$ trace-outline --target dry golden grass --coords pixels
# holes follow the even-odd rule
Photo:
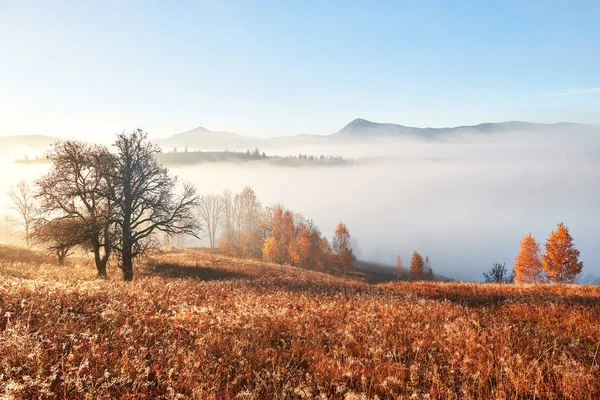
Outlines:
[[[93,266],[82,263],[64,267],[21,260],[0,262],[0,396],[7,398],[196,398],[200,399],[331,398],[436,398],[447,399],[516,398],[597,399],[600,395],[600,288],[589,286],[511,286],[446,283],[401,283],[375,286],[294,268],[228,258],[199,251],[165,253],[144,261],[133,284],[122,283],[117,272],[110,280],[95,280]]]

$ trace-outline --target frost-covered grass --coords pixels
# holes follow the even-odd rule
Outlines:
[[[0,398],[195,398],[202,399],[243,398],[409,398],[552,398],[597,399],[600,395],[600,288],[591,286],[519,286],[446,283],[394,283],[377,286],[290,267],[229,258],[200,251],[170,252],[141,261],[132,284],[120,282],[120,272],[113,271],[109,280],[96,279],[92,264],[81,260],[64,267],[25,258],[0,261]]]

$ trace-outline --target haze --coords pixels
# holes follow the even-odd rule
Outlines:
[[[227,188],[239,193],[245,186],[253,187],[264,206],[279,203],[314,220],[330,239],[336,225],[341,220],[347,224],[358,246],[356,250],[361,259],[393,265],[396,253],[407,259],[414,249],[430,256],[436,273],[463,280],[480,280],[482,272],[496,262],[504,262],[511,267],[521,237],[531,231],[541,244],[558,222],[565,222],[571,230],[585,266],[580,281],[597,281],[600,277],[600,251],[597,246],[600,222],[600,208],[597,200],[600,195],[600,164],[598,154],[600,138],[596,133],[566,132],[559,134],[524,132],[506,132],[484,136],[457,135],[447,142],[423,142],[412,140],[387,141],[385,145],[360,143],[302,149],[308,154],[334,154],[355,158],[356,165],[323,167],[315,166],[289,167],[272,165],[266,162],[228,163],[207,163],[184,167],[170,167],[172,172],[196,185],[202,193],[220,193]],[[10,163],[5,165],[12,172],[2,178],[2,194],[20,178],[32,180],[48,167],[44,165],[24,165]],[[206,245],[206,240],[200,243],[188,239],[188,245]]]
[[[234,164],[214,164],[174,169],[180,176],[197,184],[201,191],[219,193],[227,187],[238,193],[245,186],[252,186],[265,205],[278,202],[315,220],[325,234],[331,238],[336,222],[344,221],[359,244],[361,258],[393,265],[397,252],[407,259],[414,249],[430,256],[436,272],[459,279],[480,280],[482,272],[496,262],[504,262],[511,267],[522,236],[531,231],[541,243],[558,222],[564,221],[571,230],[585,265],[582,279],[588,281],[600,278],[600,252],[597,246],[600,222],[600,208],[597,201],[600,191],[599,135],[572,135],[568,132],[556,137],[527,136],[528,133],[515,132],[510,134],[494,135],[483,141],[451,144],[402,142],[393,147],[379,150],[381,154],[398,156],[397,160],[374,160],[367,164],[344,167],[272,167],[258,163],[241,166]],[[347,152],[356,158],[365,154],[359,145]],[[375,146],[369,146],[366,154],[372,157]]]
[[[208,194],[252,186],[264,206],[279,203],[314,220],[330,239],[337,222],[346,223],[358,245],[358,257],[392,265],[398,252],[407,260],[414,249],[430,257],[435,272],[454,278],[476,281],[496,261],[511,266],[521,237],[531,231],[541,244],[561,220],[569,227],[585,265],[580,281],[600,280],[600,164],[600,52],[599,2],[561,4],[502,2],[502,6],[387,2],[213,1],[167,3],[99,2],[62,3],[12,0],[0,3],[0,136],[4,175],[0,179],[0,197],[19,179],[33,180],[49,166],[13,164],[15,158],[40,156],[56,138],[71,138],[97,143],[112,143],[115,133],[142,127],[155,141],[202,126],[223,137],[225,131],[243,135],[251,145],[270,155],[310,154],[354,158],[356,165],[329,167],[283,167],[264,163],[208,163],[170,169]],[[510,121],[542,123],[575,122],[586,127],[566,124],[546,130],[482,133],[466,129],[433,139],[423,132],[411,137],[380,137],[365,133],[338,141],[325,139],[356,118],[421,127],[446,127]],[[199,150],[226,150],[237,146],[204,146],[201,136],[196,136]],[[23,138],[19,135],[45,135],[49,137]]]

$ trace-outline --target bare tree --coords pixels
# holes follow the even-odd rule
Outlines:
[[[75,141],[64,141],[56,144],[54,149],[48,156],[53,165],[49,173],[37,181],[39,192],[37,196],[41,203],[41,209],[50,225],[43,232],[45,237],[54,232],[59,236],[54,240],[64,246],[68,237],[73,240],[72,246],[79,245],[94,253],[96,267],[99,276],[105,277],[107,264],[112,248],[112,205],[110,198],[113,188],[109,177],[113,164],[113,157],[105,146],[94,146]],[[79,228],[77,235],[60,233],[64,226],[72,226],[76,223]]]
[[[119,232],[119,239],[116,244],[120,254],[121,267],[125,281],[133,280],[133,259],[146,251],[154,233],[162,232],[168,236],[187,234],[197,237],[200,228],[194,212],[199,204],[195,187],[184,183],[181,194],[177,195],[178,183],[177,179],[169,176],[167,169],[159,165],[155,156],[161,150],[147,141],[147,134],[138,129],[129,134],[123,133],[118,135],[115,143],[116,151],[115,168],[111,176],[114,186],[113,197],[117,227]]]
[[[230,190],[225,190],[222,196],[222,200],[224,211],[223,236],[228,239],[231,236],[233,228],[232,227],[233,225],[232,218],[233,220],[232,211],[233,206],[232,201],[232,195]]]
[[[66,258],[73,250],[76,246],[80,245],[86,240],[85,233],[85,227],[78,218],[68,217],[63,218],[57,218],[49,221],[42,219],[37,220],[34,226],[32,234],[32,240],[37,243],[47,246],[50,253],[54,254],[57,258],[59,265],[63,265]]]
[[[262,246],[261,237],[261,220],[263,217],[263,211],[254,191],[249,187],[245,187],[241,193],[236,195],[232,199],[227,191],[224,197],[226,206],[225,213],[225,236],[228,248],[235,251],[238,256],[246,255],[260,256]],[[231,199],[230,204],[228,199]]]
[[[428,256],[426,256],[424,262],[423,276],[424,280],[433,281],[434,279],[434,274],[431,265],[431,263]]]
[[[215,248],[217,231],[222,222],[223,218],[225,215],[225,205],[221,196],[214,195],[205,195],[200,197],[198,206],[198,210],[201,226],[206,229],[208,235],[211,248]]]
[[[395,277],[397,281],[398,281],[402,280],[403,274],[403,265],[401,255],[398,254],[396,257],[396,264]]]
[[[27,247],[30,247],[31,241],[30,242],[32,228],[35,221],[38,216],[38,212],[35,200],[35,195],[29,184],[23,180],[20,180],[16,186],[11,186],[8,192],[9,200],[10,198],[9,208],[17,214],[17,224],[21,226],[23,230],[25,240]]]
[[[504,263],[500,264],[501,263],[494,263],[492,268],[488,272],[484,272],[483,275],[485,283],[512,283],[514,280],[513,274],[509,274],[506,268]]]
[[[6,243],[10,243],[13,236],[13,230],[15,223],[15,219],[8,214],[4,214],[0,219],[0,230],[2,238],[2,241]]]
[[[240,230],[242,233],[246,232],[250,232],[254,230],[258,227],[260,216],[261,206],[253,189],[249,187],[245,187],[241,193],[236,196],[236,201],[239,202],[240,217],[239,218],[241,222]]]

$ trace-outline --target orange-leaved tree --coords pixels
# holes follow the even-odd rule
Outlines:
[[[412,256],[409,270],[409,274],[410,278],[415,280],[419,280],[423,278],[424,270],[424,261],[422,256],[416,251],[414,251]]]
[[[321,238],[318,228],[310,221],[307,222],[301,222],[297,229],[297,239],[291,243],[289,249],[290,257],[295,265],[301,266],[307,268],[316,268],[320,250],[319,246]]]
[[[263,249],[263,256],[266,261],[273,262],[277,262],[279,258],[278,257],[278,248],[276,240],[273,236],[269,236],[264,242]]]
[[[514,275],[514,281],[517,283],[532,283],[536,284],[544,281],[544,273],[540,256],[540,247],[531,233],[523,237],[520,242],[520,249],[515,258],[515,263],[513,267]]]
[[[350,240],[350,234],[348,229],[345,224],[339,223],[336,228],[333,240],[333,251],[337,258],[337,263],[339,267],[344,275],[351,269],[353,261],[353,253]]]
[[[317,267],[319,270],[326,271],[330,269],[335,263],[335,258],[328,240],[326,237],[322,237],[319,243],[317,263]]]
[[[573,241],[568,229],[563,223],[559,223],[556,230],[551,232],[549,236],[546,240],[546,253],[542,255],[542,264],[546,276],[550,281],[558,283],[572,283],[583,268],[583,263],[579,261],[580,251],[575,248]]]
[[[290,210],[285,210],[281,205],[277,205],[270,211],[271,214],[269,218],[271,222],[271,226],[269,238],[272,238],[267,249],[266,253],[263,245],[263,256],[269,261],[281,264],[292,261],[289,252],[291,243],[295,240],[295,231],[293,219],[293,215]],[[268,243],[265,240],[265,246]]]

